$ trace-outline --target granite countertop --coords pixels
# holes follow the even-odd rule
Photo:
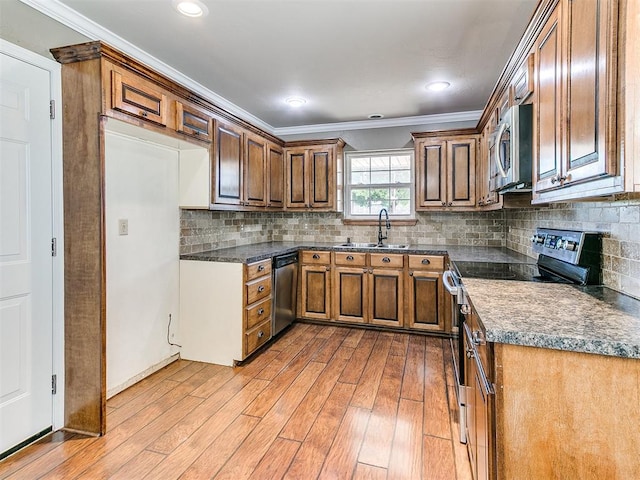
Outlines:
[[[532,263],[536,260],[503,247],[486,247],[451,245],[410,245],[409,248],[380,250],[375,248],[336,248],[337,242],[306,242],[302,243],[290,242],[267,242],[261,243],[221,249],[198,253],[181,255],[179,259],[188,260],[241,263],[251,263],[294,251],[303,249],[308,250],[357,251],[441,255],[448,254],[453,261],[462,261],[518,263]]]
[[[547,284],[534,282],[464,278],[465,289],[486,330],[487,340],[491,342],[546,348],[630,358],[640,358],[640,301],[602,286],[579,287],[566,284]]]

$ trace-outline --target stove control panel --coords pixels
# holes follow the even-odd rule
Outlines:
[[[586,244],[588,250],[591,249],[591,244],[601,241],[601,235],[597,233],[589,233],[578,231],[551,229],[538,228],[531,239],[533,251],[537,253],[542,254],[573,264],[580,264],[583,248]]]

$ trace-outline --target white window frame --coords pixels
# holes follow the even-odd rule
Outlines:
[[[369,185],[373,187],[386,188],[393,188],[399,186],[408,186],[410,191],[410,213],[405,215],[388,213],[390,220],[415,220],[415,150],[412,148],[403,148],[401,149],[388,149],[357,151],[350,151],[344,152],[343,205],[343,215],[346,220],[378,220],[378,214],[366,215],[353,215],[351,212],[351,191],[352,187],[360,187],[363,185]],[[410,179],[408,183],[370,184],[350,184],[351,163],[353,158],[364,157],[388,156],[391,155],[410,155]]]

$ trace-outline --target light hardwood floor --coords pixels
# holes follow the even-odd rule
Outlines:
[[[449,340],[414,335],[305,324],[297,324],[250,362],[236,368],[179,360],[107,401],[107,435],[97,438],[60,431],[0,462],[0,478],[17,479],[233,479],[421,479],[428,480],[471,479],[466,448],[457,441],[457,416]]]

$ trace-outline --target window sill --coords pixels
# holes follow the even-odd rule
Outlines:
[[[341,222],[345,225],[351,225],[374,226],[378,226],[378,219],[347,219],[343,218]],[[419,220],[415,219],[391,219],[389,221],[392,226],[415,226]],[[383,223],[387,220],[383,219]]]

